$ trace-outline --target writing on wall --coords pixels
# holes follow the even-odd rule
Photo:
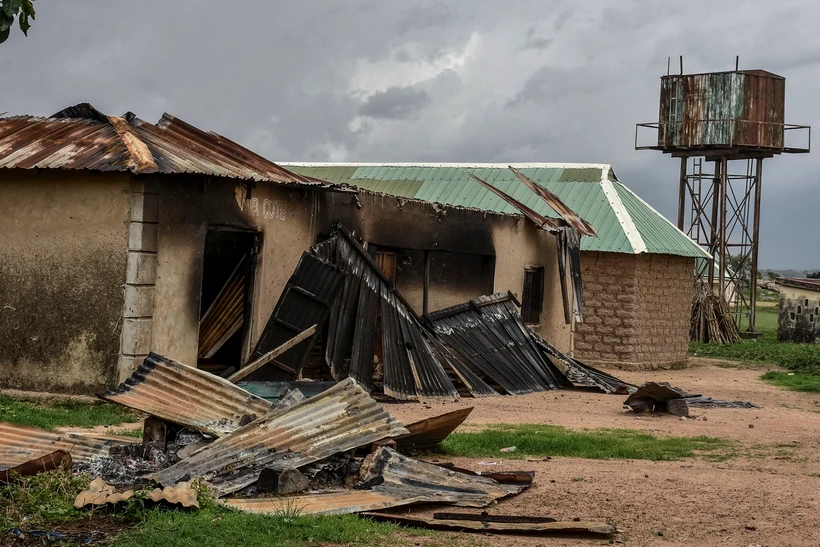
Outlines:
[[[285,202],[276,200],[253,198],[247,198],[247,191],[245,185],[239,185],[235,187],[235,197],[241,212],[247,210],[252,216],[267,219],[286,220],[287,216],[287,211]]]

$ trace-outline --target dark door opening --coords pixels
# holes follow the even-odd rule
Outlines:
[[[245,360],[249,351],[247,336],[249,329],[253,284],[260,234],[253,232],[224,228],[210,228],[206,235],[203,262],[202,289],[200,303],[200,325],[197,367],[219,374],[225,374],[238,369]]]

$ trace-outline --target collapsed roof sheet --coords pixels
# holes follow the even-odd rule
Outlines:
[[[344,286],[331,314],[325,358],[335,378],[340,379],[351,376],[368,390],[372,380],[376,333],[381,330],[384,363],[384,393],[401,401],[420,397],[459,398],[458,393],[434,350],[435,343],[430,334],[421,325],[419,318],[373,260],[349,232],[339,226],[333,237],[315,246],[311,251],[314,255],[334,263],[347,273]],[[450,356],[445,356],[444,360],[450,365]]]
[[[173,485],[187,477],[204,477],[220,496],[236,491],[256,481],[262,468],[281,469],[285,467],[297,468],[340,452],[353,449],[387,437],[399,436],[408,432],[406,428],[379,405],[352,379],[346,379],[323,393],[285,409],[277,409],[221,438],[167,469],[155,473],[149,477],[166,486]]]
[[[0,470],[10,469],[31,460],[45,456],[58,450],[62,450],[69,453],[74,462],[87,460],[100,456],[107,456],[112,447],[136,443],[137,439],[86,435],[58,432],[32,427],[0,422]]]
[[[431,322],[436,333],[482,373],[500,386],[509,394],[520,394],[555,389],[568,385],[566,378],[555,366],[544,357],[530,337],[530,332],[519,315],[511,293],[500,293],[490,296],[483,296],[465,303],[428,314],[427,319]]]
[[[471,507],[484,507],[501,498],[518,493],[524,489],[525,485],[500,484],[489,478],[461,473],[406,457],[387,447],[382,447],[366,458],[362,466],[362,484],[373,484],[369,489],[301,495],[281,498],[229,499],[223,502],[230,507],[253,513],[280,513],[288,508],[298,510],[300,514],[342,514],[369,511],[418,503],[440,503]]]
[[[225,379],[156,354],[151,353],[131,376],[116,388],[100,395],[102,399],[132,408],[210,435],[221,436],[271,411],[271,403],[240,388]]]

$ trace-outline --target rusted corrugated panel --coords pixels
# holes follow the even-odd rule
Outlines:
[[[540,197],[568,223],[569,225],[577,230],[579,234],[592,237],[598,237],[594,227],[572,210],[556,195],[543,186],[539,185],[515,168],[511,166],[509,168],[521,182]]]
[[[126,439],[114,437],[94,436],[51,431],[43,429],[0,422],[0,470],[8,469],[59,450],[69,453],[74,462],[87,460],[95,457],[108,455],[110,448],[135,443],[136,439]]]
[[[85,169],[99,171],[130,171],[136,173],[189,173],[267,182],[322,185],[314,179],[293,173],[267,160],[234,142],[215,133],[203,131],[168,114],[164,115],[156,125],[140,120],[130,113],[120,117],[106,116],[85,102],[66,109],[49,118],[25,116],[0,119],[0,168],[24,168]]]
[[[435,332],[476,368],[510,394],[520,394],[554,389],[568,385],[566,378],[557,368],[542,355],[530,337],[529,331],[517,311],[513,298],[510,294],[499,293],[491,296],[486,296],[429,314],[427,318],[433,325]]]
[[[434,448],[459,426],[463,423],[474,407],[468,407],[411,423],[406,426],[410,434],[396,438],[397,448],[430,449]]]
[[[173,360],[151,353],[132,375],[115,389],[102,394],[102,398],[214,436],[221,436],[270,411],[272,407],[271,403],[240,388],[228,381],[215,375],[188,366]]]
[[[301,514],[342,514],[368,511],[417,503],[438,503],[470,507],[484,507],[501,498],[521,492],[527,485],[501,484],[489,478],[461,473],[406,457],[387,447],[380,447],[377,451],[367,457],[362,466],[362,484],[378,483],[364,490],[301,495],[281,498],[229,499],[224,502],[227,506],[253,513],[281,513],[289,507]]]
[[[205,359],[212,357],[230,337],[240,329],[244,322],[245,310],[247,270],[246,264],[248,256],[244,255],[200,321],[198,358]]]
[[[262,468],[281,469],[287,467],[297,468],[341,452],[363,446],[384,438],[407,434],[407,429],[381,407],[351,378],[320,394],[286,409],[277,409],[257,420],[221,438],[182,461],[149,477],[168,487],[187,477],[203,477],[220,496],[236,491],[256,481]]]

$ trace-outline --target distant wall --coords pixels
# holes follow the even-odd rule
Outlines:
[[[117,173],[73,172],[50,170],[5,170],[0,170],[0,386],[14,388],[92,394],[112,385],[116,380],[127,255],[130,175]]]
[[[780,285],[780,295],[778,325],[778,340],[800,343],[815,343],[820,342],[820,292],[796,287]]]
[[[575,357],[592,365],[611,365],[629,369],[657,369],[686,364],[688,357],[689,328],[691,316],[694,259],[669,255],[642,254],[638,255],[598,252],[582,252],[584,286],[585,323],[576,325]]]

